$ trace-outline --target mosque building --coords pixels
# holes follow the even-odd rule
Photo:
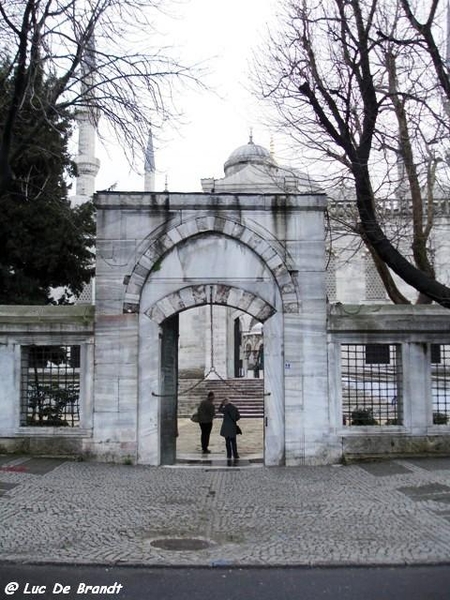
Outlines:
[[[0,371],[5,405],[0,434],[0,444],[5,451],[88,456],[103,460],[127,460],[138,464],[169,465],[177,463],[178,424],[184,423],[199,395],[214,387],[219,398],[236,396],[248,403],[258,397],[257,418],[265,466],[291,466],[334,463],[346,458],[383,456],[403,452],[449,452],[450,444],[449,368],[450,356],[448,312],[440,306],[395,306],[388,300],[369,255],[349,226],[355,218],[355,205],[350,193],[325,192],[308,175],[278,163],[273,152],[257,144],[251,135],[247,143],[234,150],[225,161],[223,178],[202,178],[202,193],[155,192],[155,154],[151,137],[146,150],[143,192],[98,191],[95,195],[97,227],[95,297],[83,294],[74,306],[2,307],[0,318]],[[95,156],[95,122],[80,114],[79,176],[74,202],[86,201],[93,193],[99,163]],[[448,195],[444,192],[434,198],[434,225],[430,242],[438,279],[448,283],[449,229]],[[406,230],[411,217],[408,198],[399,197],[384,204],[385,225]],[[416,292],[399,283],[413,303]]]
[[[263,350],[264,346],[262,325],[248,315],[232,309],[213,306],[209,312],[208,307],[202,307],[182,313],[180,317],[180,338],[179,373],[181,382],[185,379],[187,385],[206,375],[213,377],[210,352],[211,340],[210,328],[211,314],[214,322],[214,337],[216,341],[214,367],[223,378],[263,378]],[[341,223],[355,221],[356,206],[350,189],[328,195],[326,287],[328,303],[389,304],[390,301],[372,258],[358,236]],[[273,152],[254,142],[251,132],[248,142],[233,150],[223,165],[224,178],[201,178],[201,186],[204,193],[221,193],[302,194],[317,193],[321,191],[319,184],[306,174],[296,169],[278,164]],[[450,283],[450,271],[448,258],[450,254],[450,239],[446,233],[450,225],[448,197],[443,190],[435,197],[436,213],[435,223],[430,241],[438,277],[445,283]],[[392,216],[392,224],[387,223],[387,231],[395,229],[407,227],[411,209],[406,202],[402,206],[391,200],[385,210]],[[145,191],[154,191],[155,160],[152,139],[150,135],[145,164]],[[394,275],[395,280],[402,293],[413,302],[418,293]]]
[[[357,218],[351,190],[325,190],[307,174],[278,162],[273,152],[256,143],[251,133],[248,141],[231,152],[224,162],[224,177],[201,179],[202,193],[177,193],[155,190],[156,158],[151,135],[146,148],[143,192],[98,191],[94,196],[97,210],[96,278],[72,307],[41,307],[38,317],[28,308],[4,307],[2,330],[5,343],[0,363],[6,397],[10,398],[0,437],[14,452],[20,444],[33,444],[37,452],[76,453],[106,460],[128,459],[141,464],[174,464],[177,460],[177,421],[188,416],[205,391],[215,389],[217,396],[252,400],[260,428],[265,465],[330,464],[345,456],[384,455],[400,448],[411,452],[419,442],[427,450],[450,448],[447,367],[450,357],[447,312],[440,307],[392,306],[370,256],[351,226]],[[49,423],[43,411],[36,409],[34,369],[41,368],[41,379],[58,376],[62,367],[74,370],[68,386],[77,396],[65,413]],[[99,162],[95,156],[96,122],[80,113],[78,175],[74,204],[88,200],[94,193]],[[434,196],[434,224],[430,240],[438,279],[449,283],[448,195],[445,190]],[[400,196],[384,203],[385,227],[407,232],[411,216],[408,198]],[[63,348],[71,361],[56,364],[51,353]],[[398,281],[401,291],[414,303],[417,293]],[[36,349],[46,353],[38,365],[33,362]],[[355,417],[363,401],[364,419]]]
[[[100,162],[96,157],[96,118],[87,110],[77,114],[79,130],[75,206],[94,197],[97,209],[96,277],[71,307],[28,307],[4,307],[0,320],[0,376],[5,404],[0,433],[0,445],[5,451],[68,454],[154,465],[176,464],[179,416],[186,417],[204,390],[223,383],[247,396],[252,388],[261,398],[261,441],[265,466],[292,466],[335,463],[347,458],[450,451],[450,329],[447,312],[439,306],[392,306],[372,259],[357,233],[358,218],[353,191],[340,186],[326,188],[302,171],[278,163],[274,152],[254,142],[253,134],[225,159],[223,178],[201,178],[202,193],[186,194],[155,190],[156,158],[151,133],[146,147],[143,192],[95,191]],[[444,186],[432,197],[433,226],[428,240],[437,280],[450,285],[450,190]],[[405,256],[410,256],[412,206],[401,185],[396,196],[380,202],[384,229]],[[414,304],[418,293],[394,275],[399,291]]]
[[[180,390],[188,389],[204,378],[213,379],[264,378],[264,352],[263,325],[246,313],[231,308],[214,305],[195,308],[180,314],[179,333],[179,372]],[[328,303],[367,304],[371,303],[390,304],[388,296],[370,255],[361,242],[359,237],[342,224],[356,219],[351,189],[337,192],[328,192],[326,288]],[[251,131],[248,142],[231,151],[223,166],[224,176],[218,179],[205,177],[200,180],[203,193],[276,194],[307,194],[321,192],[320,185],[307,174],[288,166],[280,165],[275,158],[273,149],[269,150],[255,142]],[[79,118],[79,155],[77,159],[79,173],[74,201],[78,203],[92,197],[95,189],[95,177],[99,168],[99,161],[95,157],[95,127],[88,114],[80,113]],[[448,258],[450,254],[450,238],[446,235],[449,225],[449,206],[446,194],[441,192],[436,199],[436,218],[430,242],[438,275],[444,283],[450,283],[450,270]],[[145,192],[155,192],[155,177],[156,169],[153,139],[150,133],[145,154],[143,187]],[[399,228],[399,221],[406,216],[404,227],[409,217],[409,206],[391,202],[387,208],[392,217],[392,229]],[[397,284],[404,295],[413,302],[417,292],[394,276]],[[93,284],[87,286],[78,302],[93,302]]]

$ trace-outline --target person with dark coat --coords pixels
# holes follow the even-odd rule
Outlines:
[[[206,399],[202,401],[199,405],[197,413],[198,415],[198,420],[201,430],[201,440],[202,452],[209,455],[210,451],[208,448],[210,440],[210,436],[213,424],[213,420],[215,415],[214,394],[213,392],[209,392]]]
[[[220,405],[219,410],[223,415],[223,419],[220,431],[220,435],[225,438],[227,458],[230,462],[232,457],[236,460],[239,458],[236,439],[238,429],[237,422],[240,418],[239,409],[227,399],[229,398],[225,398]]]

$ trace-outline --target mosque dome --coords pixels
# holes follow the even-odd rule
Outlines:
[[[252,136],[250,136],[249,142],[246,144],[239,147],[233,151],[227,160],[224,165],[224,170],[226,177],[239,171],[244,167],[249,164],[263,165],[271,167],[275,167],[276,165],[274,160],[269,151],[262,146],[258,145],[253,142]]]

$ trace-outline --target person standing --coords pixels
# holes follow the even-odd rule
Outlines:
[[[213,420],[215,415],[214,394],[213,392],[209,392],[206,399],[199,404],[198,411],[198,420],[201,430],[201,440],[202,452],[209,455],[210,451],[208,448],[210,440],[210,436],[213,424]]]
[[[223,419],[220,431],[220,435],[225,438],[226,451],[229,464],[233,457],[236,461],[239,457],[237,450],[237,443],[236,438],[238,431],[238,427],[237,422],[240,418],[240,414],[238,408],[227,399],[229,398],[225,398],[220,405],[219,410],[223,415]]]

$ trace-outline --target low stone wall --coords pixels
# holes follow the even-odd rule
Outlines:
[[[394,434],[384,433],[381,435],[372,435],[364,433],[363,435],[348,437],[342,436],[342,456],[343,462],[349,463],[364,460],[391,459],[415,456],[419,457],[434,455],[439,456],[450,455],[450,433],[445,433],[425,436],[405,434]]]
[[[15,437],[0,437],[0,454],[24,454],[44,456],[56,456],[87,457],[89,453],[85,450],[83,438],[66,437],[62,435],[53,435],[46,437],[21,436]]]
[[[335,415],[337,435],[342,447],[342,460],[346,462],[385,458],[396,458],[404,456],[450,455],[450,413],[446,415],[448,423],[438,424],[433,419],[433,398],[431,368],[431,344],[446,346],[450,344],[450,312],[442,307],[431,305],[347,305],[337,304],[330,306],[328,324],[328,346],[330,379],[329,394],[330,406]],[[376,424],[369,426],[358,424],[342,423],[342,397],[343,393],[341,351],[342,345],[361,346],[377,345],[395,345],[398,349],[398,388],[401,396],[402,418],[398,424]],[[358,403],[358,385],[351,391],[356,406]],[[449,368],[448,393],[450,397],[450,372]]]
[[[94,307],[90,305],[76,305],[74,306],[0,306],[0,396],[2,400],[2,417],[0,421],[0,453],[13,453],[55,456],[88,456],[93,436],[93,383],[94,379],[93,358],[94,334]],[[21,399],[21,360],[22,346],[67,346],[76,345],[83,349],[80,354],[80,409],[81,419],[77,427],[59,427],[23,426],[20,415]]]
[[[433,418],[430,344],[450,345],[450,312],[437,306],[407,306],[375,305],[361,306],[335,305],[330,307],[328,320],[329,410],[333,433],[330,443],[336,449],[335,460],[352,461],[409,456],[450,455],[450,423],[439,424]],[[2,402],[2,418],[0,422],[0,453],[32,454],[54,456],[94,457],[99,460],[119,460],[136,456],[137,438],[131,424],[129,440],[114,443],[109,440],[94,440],[94,308],[90,306],[56,307],[0,307],[0,390]],[[82,391],[81,406],[82,422],[76,427],[44,427],[20,426],[20,377],[21,345],[76,345],[82,347],[81,383]],[[395,425],[351,426],[342,420],[342,395],[341,346],[349,345],[394,344],[399,348],[399,386],[401,390],[403,410],[401,422]],[[189,417],[210,389],[215,389],[218,398],[229,391],[220,390],[221,381],[203,381],[193,373],[183,373],[179,380],[178,416]],[[357,389],[354,393],[357,401]]]

